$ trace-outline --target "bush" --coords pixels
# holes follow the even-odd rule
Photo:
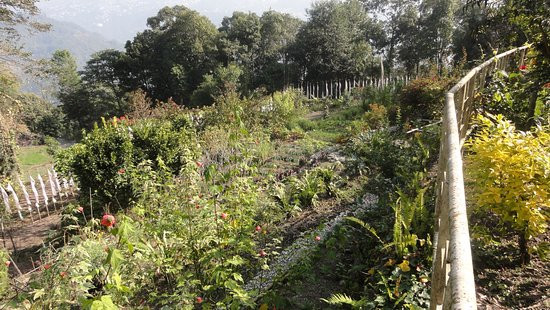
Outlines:
[[[400,95],[400,101],[402,117],[406,120],[427,119],[438,119],[441,115],[445,99],[445,95],[449,82],[448,80],[435,77],[430,78],[421,78],[413,81],[403,89]]]
[[[381,89],[372,86],[364,87],[361,94],[362,104],[365,110],[367,110],[369,105],[375,103],[381,104],[387,107],[394,105],[398,98],[395,97],[401,92],[401,87],[387,86]]]
[[[46,146],[46,151],[50,156],[55,157],[56,155],[60,150],[61,149],[60,142],[56,139],[50,136],[46,136],[44,139],[44,143]]]
[[[275,92],[272,96],[269,106],[269,112],[266,121],[275,126],[282,125],[290,121],[294,118],[298,116],[297,113],[303,106],[303,95],[298,91],[285,91],[283,92]]]
[[[369,105],[369,111],[365,112],[362,119],[366,122],[367,126],[371,129],[378,129],[384,127],[388,125],[388,121],[387,110],[384,106],[374,103]]]
[[[2,262],[0,265],[0,297],[4,295],[9,287],[9,269],[8,265],[5,262],[11,261],[10,260],[8,253],[5,249],[0,249],[0,262]]]
[[[501,115],[494,117],[478,117],[482,128],[473,140],[469,141],[468,147],[471,152],[470,159],[471,165],[470,170],[475,180],[475,191],[479,208],[485,209],[497,214],[502,222],[512,225],[519,237],[521,257],[524,264],[530,260],[527,244],[529,240],[545,232],[548,225],[549,218],[548,213],[550,193],[550,129],[539,127],[535,133],[516,131],[514,125]]]
[[[544,115],[548,115],[550,90],[544,87],[540,92],[533,90],[533,83],[525,73],[509,73],[497,72],[493,77],[491,82],[487,88],[483,90],[481,107],[485,112],[493,114],[502,114],[507,119],[513,122],[519,129],[528,130],[537,120],[545,122]]]
[[[85,193],[91,188],[100,203],[117,202],[117,208],[123,208],[136,198],[138,191],[137,185],[132,185],[132,178],[136,177],[135,172],[136,167],[145,161],[154,169],[166,168],[172,175],[177,175],[185,164],[194,160],[197,156],[198,145],[193,131],[189,126],[189,122],[181,117],[175,117],[171,120],[147,119],[130,126],[130,121],[120,121],[116,119],[108,122],[104,120],[101,128],[96,125],[92,131],[85,135],[81,142],[66,150],[61,151],[57,157],[56,166],[59,170],[67,174],[74,175]]]
[[[13,135],[9,128],[5,126],[5,121],[4,117],[0,113],[0,177],[7,177],[12,175],[18,169],[15,151],[16,147]]]
[[[231,64],[226,67],[218,67],[213,74],[206,74],[203,79],[203,81],[193,93],[191,99],[192,106],[198,107],[212,104],[217,97],[225,95],[229,93],[239,91],[241,85],[240,81],[243,73],[242,69],[238,66],[234,64]]]

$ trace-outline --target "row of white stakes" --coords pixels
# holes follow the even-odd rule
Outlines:
[[[51,191],[51,197],[49,197],[44,180],[41,175],[37,176],[40,186],[42,197],[40,200],[39,190],[38,192],[35,179],[31,176],[29,176],[32,193],[34,197],[34,205],[32,204],[30,194],[20,178],[17,179],[24,196],[32,222],[34,222],[33,213],[33,206],[36,210],[40,219],[42,218],[41,209],[41,205],[45,208],[49,217],[50,211],[48,207],[51,199],[55,209],[57,201],[56,197],[61,200],[63,197],[74,196],[75,189],[78,190],[75,185],[74,181],[72,177],[68,180],[63,177],[60,182],[57,172],[53,168],[48,170],[48,179]],[[9,182],[5,189],[0,184],[0,192],[2,196],[6,212],[8,215],[12,215],[12,206],[10,200],[9,192],[12,197],[14,205],[20,219],[24,220],[23,209],[17,194],[13,186]]]

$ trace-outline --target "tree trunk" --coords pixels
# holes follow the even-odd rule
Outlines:
[[[530,263],[530,255],[528,251],[528,242],[526,238],[525,237],[526,233],[527,232],[523,231],[519,233],[519,241],[520,257],[521,263],[522,265],[526,265]]]
[[[539,91],[540,87],[537,85],[533,90],[530,97],[529,98],[529,106],[527,122],[527,128],[524,129],[527,130],[535,124],[536,100],[537,101]]]

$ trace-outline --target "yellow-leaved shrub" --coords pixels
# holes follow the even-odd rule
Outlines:
[[[470,165],[468,169],[474,179],[477,207],[486,209],[498,215],[501,221],[511,225],[516,231],[519,236],[519,245],[523,263],[530,261],[526,242],[546,231],[549,218],[550,168],[550,132],[548,127],[539,127],[532,132],[524,132],[516,130],[515,125],[500,115],[486,117],[480,115],[477,120],[481,130],[468,142],[467,147],[471,153],[469,159]]]

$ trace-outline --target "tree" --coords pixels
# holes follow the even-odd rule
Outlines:
[[[258,72],[256,68],[257,61],[260,54],[261,32],[260,18],[254,13],[234,12],[231,17],[224,17],[222,21],[222,25],[219,29],[220,34],[218,43],[218,47],[221,57],[222,62],[226,65],[233,62],[241,66],[244,70],[242,78],[246,89],[253,88],[255,76]]]
[[[432,60],[437,66],[439,72],[441,75],[443,67],[447,64],[447,60],[452,50],[452,40],[454,28],[454,19],[458,6],[458,0],[424,0],[421,6],[422,26],[421,31],[418,35],[423,39],[420,41],[423,48],[423,53],[427,59]]]
[[[32,16],[37,15],[39,11],[36,4],[39,0],[0,0],[0,59],[7,61],[13,61],[13,56],[18,57],[25,56],[20,46],[18,46],[17,42],[20,36],[15,27],[17,25],[23,25],[28,31],[45,31],[49,29],[48,25],[38,23],[32,20]]]
[[[205,17],[196,12],[181,6],[162,8],[156,16],[148,19],[149,28],[135,37],[133,41],[127,41],[125,60],[129,71],[124,78],[128,79],[129,89],[143,88],[153,99],[165,101],[172,97],[177,104],[183,104],[188,101],[192,93],[201,82],[204,75],[214,69],[216,64],[216,40],[218,33],[214,25]]]
[[[387,65],[388,71],[391,75],[398,53],[398,48],[404,38],[409,40],[409,46],[415,47],[411,54],[416,56],[421,53],[417,49],[417,38],[416,34],[418,30],[418,20],[419,16],[418,12],[419,0],[362,0],[368,11],[377,18],[378,22],[384,23],[384,32],[387,34],[385,40],[381,41],[379,48],[387,50]]]
[[[456,14],[459,0],[362,0],[365,5],[381,23],[385,24],[384,28],[388,36],[382,48],[386,49],[388,69],[390,73],[394,70],[397,64],[396,60],[400,61],[409,73],[419,73],[421,63],[425,62],[436,64],[440,73],[447,64],[447,60],[452,51],[452,42]]]
[[[296,43],[293,49],[293,59],[300,64],[308,80],[324,80],[350,78],[357,76],[365,76],[372,58],[372,51],[367,36],[368,30],[372,22],[359,1],[351,0],[343,2],[333,0],[322,2],[315,2],[308,12],[309,20],[298,32]]]
[[[270,91],[281,90],[292,81],[297,81],[299,77],[298,68],[289,60],[289,47],[295,43],[298,31],[303,24],[301,20],[290,15],[271,10],[266,12],[260,17],[261,30],[260,28],[261,38],[259,56],[257,60],[257,79],[254,84],[255,87],[264,86]]]
[[[119,85],[119,80],[116,73],[117,62],[122,53],[116,51],[108,50],[94,54],[80,74],[76,70],[76,62],[73,56],[67,51],[56,51],[51,59],[50,72],[58,79],[59,87],[56,97],[60,100],[62,109],[69,120],[77,124],[78,129],[82,128],[91,129],[93,124],[101,119],[101,117],[110,117],[123,115],[126,111],[126,105],[124,100],[125,92]]]
[[[220,66],[215,70],[213,74],[206,74],[203,81],[194,92],[191,99],[192,106],[201,106],[213,104],[217,97],[229,94],[230,93],[236,93],[241,87],[241,79],[243,71],[237,64],[230,64],[225,67]]]

